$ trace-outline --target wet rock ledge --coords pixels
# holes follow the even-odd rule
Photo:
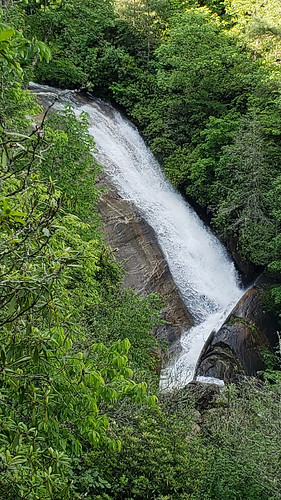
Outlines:
[[[227,383],[232,382],[236,382],[246,376],[256,376],[258,372],[264,369],[263,353],[265,348],[272,350],[277,343],[277,336],[278,324],[276,319],[269,313],[264,310],[261,299],[262,287],[257,284],[246,292],[234,308],[220,329],[216,332],[212,332],[203,349],[197,364],[196,374],[195,377],[200,376],[215,377],[223,380]]]
[[[105,243],[113,250],[117,261],[122,262],[126,272],[124,283],[125,288],[132,288],[139,294],[146,295],[153,292],[160,293],[164,298],[166,304],[161,313],[162,319],[168,323],[157,327],[155,333],[157,337],[172,343],[179,339],[182,333],[193,325],[193,319],[186,307],[180,294],[172,278],[168,265],[160,248],[154,231],[151,227],[143,218],[133,203],[123,200],[119,195],[107,174],[103,173],[100,177],[99,184],[106,187],[108,191],[103,195],[98,207],[102,219]]]

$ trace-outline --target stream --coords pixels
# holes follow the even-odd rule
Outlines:
[[[187,307],[194,319],[195,325],[181,336],[181,351],[167,366],[163,367],[160,378],[160,390],[169,390],[182,387],[193,379],[198,358],[203,347],[211,332],[219,328],[243,293],[235,267],[221,243],[203,223],[192,208],[164,177],[159,165],[151,153],[135,127],[115,109],[110,105],[98,99],[85,99],[81,102],[75,98],[75,92],[61,91],[45,86],[31,84],[31,90],[51,101],[60,94],[54,108],[61,108],[66,104],[71,103],[77,116],[83,111],[88,112],[90,124],[89,131],[94,138],[97,150],[96,158],[104,167],[122,198],[132,201],[155,232],[160,246],[164,254],[175,282]]]

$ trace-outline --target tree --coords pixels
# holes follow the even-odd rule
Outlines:
[[[251,48],[255,59],[259,57],[264,57],[268,59],[272,62],[279,62],[281,58],[281,24],[280,7],[276,1],[272,0],[268,0],[264,3],[257,0],[246,1],[242,0],[225,0],[226,9],[226,13],[231,16],[230,22],[234,24],[233,31],[239,35]]]
[[[216,210],[216,224],[223,229],[225,235],[233,234],[238,237],[240,249],[244,256],[257,264],[267,264],[270,258],[270,244],[276,233],[276,226],[270,210],[270,203],[268,195],[274,175],[274,165],[269,166],[270,149],[265,143],[258,117],[254,116],[241,119],[241,125],[234,139],[233,144],[222,148],[222,156],[216,169],[218,182],[217,189],[221,194],[219,204]]]
[[[162,17],[162,10],[166,5],[165,1],[160,2],[156,0],[120,0],[115,2],[117,12],[121,18],[125,19],[128,24],[133,26],[133,31],[139,35],[139,51],[138,56],[141,57],[141,45],[145,40],[145,54],[147,61],[149,61],[156,47],[159,43],[162,33],[167,26]]]
[[[103,88],[106,84],[105,77],[105,71],[116,71],[116,60],[113,67],[105,59],[107,52],[114,48],[115,32],[114,34],[115,16],[112,2],[92,0],[84,0],[79,3],[73,0],[68,0],[57,7],[51,6],[45,9],[38,8],[39,4],[33,9],[26,8],[29,30],[28,35],[32,36],[34,32],[38,38],[49,44],[52,50],[53,58],[50,65],[40,64],[37,69],[37,75],[39,79],[47,81],[51,84],[71,88],[92,88],[99,85]]]

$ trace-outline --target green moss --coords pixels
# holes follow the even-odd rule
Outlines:
[[[257,331],[254,325],[253,324],[248,322],[244,319],[239,317],[233,316],[231,316],[227,322],[228,324],[232,325],[238,323],[242,324],[248,328],[253,334],[257,334]]]

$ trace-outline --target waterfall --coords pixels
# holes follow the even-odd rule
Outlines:
[[[77,116],[83,111],[88,112],[90,124],[89,130],[95,140],[97,151],[96,158],[104,167],[123,198],[133,202],[154,230],[170,269],[171,273],[187,307],[194,317],[195,326],[183,334],[181,340],[182,350],[177,358],[162,370],[160,381],[160,388],[165,390],[183,386],[193,379],[196,364],[204,343],[213,329],[218,329],[242,293],[234,266],[220,242],[203,223],[191,207],[164,177],[159,165],[149,150],[135,127],[111,106],[97,99],[79,102],[73,95],[64,91],[55,107],[62,107],[65,102],[71,102]],[[55,89],[33,85],[36,93],[55,94],[59,92]]]

